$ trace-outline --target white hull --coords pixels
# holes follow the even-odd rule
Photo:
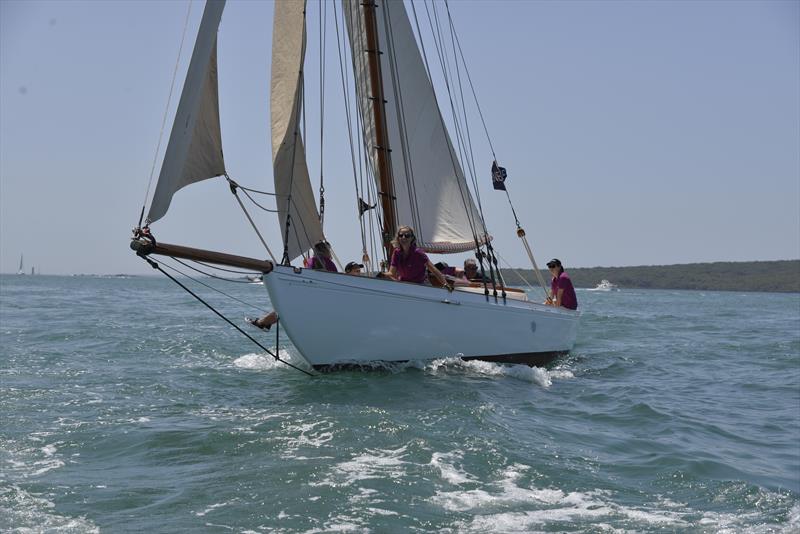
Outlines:
[[[580,313],[519,300],[496,298],[459,290],[449,293],[447,289],[343,274],[279,266],[263,278],[283,328],[306,360],[315,367],[364,362],[421,360],[455,356],[521,363],[541,363],[572,348],[576,338]]]

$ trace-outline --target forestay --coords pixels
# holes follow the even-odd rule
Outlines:
[[[164,216],[169,208],[174,193],[186,185],[221,175],[226,173],[222,150],[219,113],[217,71],[217,32],[226,0],[209,0],[206,4],[173,126],[157,185],[148,214],[148,221],[153,222]]]
[[[426,71],[403,1],[379,2],[375,9],[379,48],[381,52],[381,79],[385,101],[385,135],[390,151],[390,168],[396,197],[397,225],[410,224],[415,228],[418,241],[426,250],[434,252],[460,252],[475,248],[475,236],[484,241],[484,227],[471,195],[438,106],[432,83]],[[367,35],[361,0],[343,0],[348,32],[355,69],[357,91],[364,125],[364,142],[371,154],[373,169],[377,169],[377,133],[373,115],[369,75]]]

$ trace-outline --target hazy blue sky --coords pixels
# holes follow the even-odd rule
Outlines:
[[[455,0],[450,3],[497,153],[509,173],[508,185],[539,262],[558,256],[569,266],[605,266],[749,260],[795,259],[800,257],[800,4],[796,1],[567,2]],[[0,272],[15,272],[20,255],[46,273],[152,273],[126,246],[144,199],[188,5],[188,1],[1,1],[0,9]],[[272,2],[228,1],[219,38],[220,95],[225,156],[231,176],[244,184],[272,189],[268,123],[268,87]],[[220,178],[179,191],[167,216],[152,227],[160,240],[261,257],[265,255]],[[360,243],[353,216],[351,190],[334,191],[337,178],[350,187],[349,160],[341,129],[325,138],[329,148],[327,233],[342,259],[359,257]],[[528,265],[502,194],[491,192],[488,153],[475,158],[485,171],[482,194],[500,254],[516,267]],[[194,1],[173,107],[177,100],[203,5]],[[275,221],[266,216],[259,218],[273,249],[281,249]],[[338,71],[329,69],[329,79],[338,84]]]

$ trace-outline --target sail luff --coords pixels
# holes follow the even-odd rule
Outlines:
[[[189,184],[224,174],[226,174],[222,149],[219,113],[217,74],[217,32],[226,0],[207,0],[190,63],[158,181],[148,214],[148,223],[156,221],[165,215],[175,192]]]
[[[306,161],[305,149],[300,127],[300,117],[302,108],[303,76],[302,72],[305,50],[305,0],[284,0],[275,3],[273,26],[271,89],[270,101],[274,181],[278,208],[278,216],[287,259],[291,261],[324,237],[314,197]]]

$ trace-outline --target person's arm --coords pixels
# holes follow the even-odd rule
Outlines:
[[[430,260],[427,260],[426,266],[429,272],[433,273],[436,277],[442,284],[445,287],[450,291],[453,291],[453,286],[441,272],[435,266]]]
[[[391,264],[388,271],[385,275],[386,277],[391,279],[393,280],[397,280],[397,270],[395,266]]]
[[[557,292],[556,299],[554,303],[552,304],[556,307],[560,307],[562,304],[562,299],[564,291],[564,289],[563,288],[559,288]]]

